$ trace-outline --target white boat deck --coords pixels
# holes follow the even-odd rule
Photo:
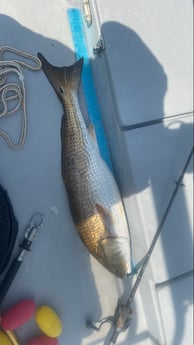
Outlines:
[[[91,0],[93,25],[85,31],[91,57],[96,88],[115,173],[125,205],[130,227],[134,263],[138,262],[145,254],[164,212],[173,189],[193,145],[192,34],[192,1],[152,1],[127,0],[113,1],[109,0],[97,1]],[[24,261],[2,305],[3,310],[23,298],[33,298],[37,305],[47,304],[53,307],[60,316],[63,324],[63,331],[59,339],[59,345],[102,345],[109,331],[109,325],[104,325],[99,333],[88,330],[84,324],[87,318],[97,321],[102,317],[113,314],[119,297],[128,295],[132,282],[130,277],[124,283],[110,274],[91,257],[77,235],[70,214],[67,197],[61,176],[60,157],[60,125],[63,109],[42,71],[34,72],[25,70],[25,79],[27,99],[27,137],[23,148],[17,151],[10,150],[2,138],[0,138],[0,183],[7,191],[12,202],[19,225],[18,245],[23,237],[24,230],[33,214],[39,211],[45,215],[45,224]],[[133,319],[129,330],[118,338],[118,344],[159,345],[192,345],[193,249],[192,245],[193,213],[192,197],[193,183],[191,161],[184,179],[184,186],[179,191],[143,279],[133,305]],[[81,8],[81,1],[0,0],[0,45],[12,46],[35,55],[41,51],[51,63],[59,66],[71,64],[75,61],[74,49],[66,10],[71,7]],[[20,124],[20,114],[0,119],[0,128],[8,130],[14,140],[18,139]],[[16,332],[23,343],[40,332],[32,320]],[[94,56],[92,51],[101,31],[106,47],[101,57]],[[18,252],[16,245],[14,255]]]

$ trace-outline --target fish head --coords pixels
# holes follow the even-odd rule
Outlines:
[[[125,237],[119,237],[107,236],[106,238],[102,239],[99,243],[98,251],[100,259],[99,261],[112,273],[121,279],[127,276],[130,272],[130,265],[129,248],[130,244],[129,243],[129,239]]]
[[[101,238],[98,244],[98,254],[99,260],[109,271],[115,275],[120,278],[124,278],[126,276],[130,273],[130,247],[129,238],[124,236],[119,236],[119,229],[121,225],[117,218],[115,218],[115,214],[112,206],[112,209],[108,209],[104,207],[104,206],[100,204],[96,204],[96,208],[100,216],[105,230],[104,233],[106,235]]]

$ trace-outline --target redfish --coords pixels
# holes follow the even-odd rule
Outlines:
[[[130,243],[128,227],[119,191],[113,175],[100,155],[96,142],[87,127],[80,108],[78,96],[78,91],[81,75],[83,63],[83,57],[71,66],[65,67],[58,67],[51,65],[39,52],[38,56],[42,63],[43,70],[52,85],[64,107],[64,113],[61,124],[61,141],[62,145],[61,158],[62,176],[68,195],[71,213],[78,232],[83,242],[91,254],[108,270],[119,278],[123,278],[131,272],[131,262]]]

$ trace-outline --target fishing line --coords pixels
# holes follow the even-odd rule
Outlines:
[[[26,99],[26,93],[22,68],[23,67],[29,70],[36,71],[41,69],[41,62],[37,57],[25,52],[19,50],[15,48],[6,46],[2,46],[0,49],[0,118],[8,116],[16,112],[21,107],[21,127],[20,136],[18,142],[14,143],[7,132],[0,129],[0,135],[6,142],[9,147],[14,150],[19,149],[22,147],[25,141],[27,128],[27,122]],[[30,64],[23,61],[13,60],[3,60],[3,55],[6,51],[17,55],[26,58],[27,60],[31,60],[34,64]],[[15,75],[18,79],[18,83],[14,82],[7,82],[7,80],[10,75]],[[18,103],[10,109],[10,101],[14,100]]]
[[[135,296],[135,294],[143,276],[144,272],[146,268],[155,246],[167,217],[171,208],[180,186],[182,185],[182,181],[189,164],[194,151],[194,147],[193,147],[190,152],[186,162],[179,178],[174,189],[170,199],[167,205],[165,212],[156,232],[154,236],[149,249],[145,257],[143,264],[138,273],[137,276],[136,280],[126,304],[128,306],[131,304]]]

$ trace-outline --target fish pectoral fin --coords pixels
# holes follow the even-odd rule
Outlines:
[[[114,223],[113,215],[112,215],[111,211],[107,209],[103,206],[97,203],[96,206],[96,208],[101,217],[102,220],[105,226],[106,230],[110,230]]]

